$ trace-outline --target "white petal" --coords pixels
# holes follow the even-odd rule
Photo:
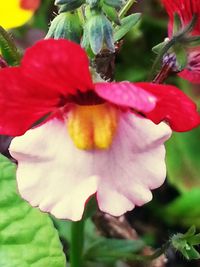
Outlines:
[[[169,127],[163,123],[156,125],[150,121],[130,113],[123,113],[121,116],[118,129],[112,145],[108,150],[87,151],[76,148],[68,134],[65,124],[61,121],[54,119],[39,127],[28,131],[25,135],[13,139],[10,149],[12,156],[18,160],[18,164],[17,177],[19,190],[23,198],[27,200],[34,206],[38,206],[41,210],[50,212],[58,218],[77,220],[81,218],[84,208],[85,203],[90,196],[96,192],[100,209],[113,215],[118,216],[129,210],[133,209],[135,205],[141,205],[151,200],[152,196],[150,190],[161,185],[165,179],[166,171],[164,159],[165,155],[165,151],[163,143],[169,138],[171,132]]]
[[[93,165],[93,155],[88,152],[76,149],[67,134],[67,130],[64,123],[55,119],[43,125],[27,132],[23,136],[14,138],[11,144],[10,149],[12,156],[18,160],[17,179],[19,191],[23,198],[29,201],[34,206],[39,206],[40,209],[51,213],[58,218],[65,218],[73,220],[77,220],[81,219],[85,203],[90,196],[96,192],[97,188],[97,177],[93,175],[91,169]]]

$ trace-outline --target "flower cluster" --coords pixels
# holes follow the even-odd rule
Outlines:
[[[196,15],[196,21],[194,27],[190,33],[191,37],[200,37],[200,6],[199,1],[195,0],[162,0],[162,1],[167,12],[169,16],[168,34],[170,39],[172,37],[175,20],[175,14],[179,16],[182,29],[183,28],[185,28],[192,20],[194,15],[195,17]],[[187,48],[187,65],[185,69],[181,72],[179,74],[181,77],[193,83],[200,83],[200,44],[199,46],[191,47]]]
[[[186,131],[198,126],[200,121],[195,104],[175,86],[149,83],[141,83],[93,81],[89,68],[89,62],[85,51],[78,45],[67,40],[56,40],[50,39],[40,41],[27,50],[19,67],[9,67],[0,70],[0,130],[1,134],[16,136],[11,143],[10,150],[11,155],[18,161],[17,178],[19,191],[23,198],[27,200],[34,206],[38,206],[41,210],[49,212],[59,218],[65,218],[73,220],[81,219],[85,204],[90,197],[95,194],[100,210],[118,216],[151,200],[152,196],[151,190],[160,186],[163,182],[166,175],[164,142],[171,136],[171,129],[177,131]]]

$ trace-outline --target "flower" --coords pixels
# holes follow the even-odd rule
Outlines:
[[[81,219],[85,204],[92,195],[96,194],[99,207],[102,211],[118,216],[151,200],[152,195],[150,190],[159,187],[164,181],[166,174],[164,159],[165,155],[164,142],[170,137],[171,129],[163,120],[167,121],[175,131],[187,131],[199,125],[199,117],[194,103],[176,87],[172,86],[147,83],[113,82],[99,82],[93,83],[89,70],[89,63],[86,53],[79,45],[67,40],[57,40],[49,39],[40,41],[26,51],[20,67],[8,67],[0,70],[0,133],[15,136],[10,147],[10,153],[18,161],[17,176],[18,187],[20,194],[34,206],[38,206],[41,210],[49,212],[59,218],[75,220]]]
[[[18,27],[26,23],[32,16],[35,10],[39,7],[40,3],[40,0],[10,0],[8,1],[0,1],[0,8],[1,12],[0,21],[0,26],[1,26],[6,29],[15,28],[13,27]]]
[[[182,25],[180,25],[184,28],[191,22],[194,15],[198,16],[197,17],[197,22],[196,22],[192,31],[190,34],[192,36],[200,36],[200,6],[198,1],[196,0],[162,0],[162,1],[167,12],[169,16],[168,32],[169,38],[171,38],[173,33],[174,21],[174,16],[176,13],[179,17]],[[198,47],[188,48],[187,51],[187,64],[184,70],[179,73],[180,77],[181,77],[193,83],[200,83],[200,46],[196,46]]]

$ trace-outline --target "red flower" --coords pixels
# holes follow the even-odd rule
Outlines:
[[[88,101],[88,103],[108,100],[110,102],[117,105],[139,111],[156,123],[166,119],[174,131],[186,131],[196,127],[199,123],[199,117],[194,103],[176,87],[167,85],[159,85],[148,83],[143,83],[135,84],[127,82],[115,83],[108,83],[104,82],[95,84],[93,83],[89,72],[87,55],[80,46],[66,40],[43,40],[27,50],[21,63],[21,67],[11,67],[0,70],[0,133],[13,136],[21,135],[29,129],[38,120],[47,115],[57,116],[62,108],[66,109],[70,103],[77,103],[84,104],[84,101]],[[150,92],[157,100],[157,104],[154,103],[153,96],[150,100]]]
[[[21,0],[20,3],[20,7],[26,10],[29,10],[34,11],[38,9],[40,5],[41,0]]]
[[[13,139],[9,149],[12,156],[18,161],[17,175],[18,188],[21,195],[34,206],[38,206],[42,210],[50,213],[59,218],[75,220],[81,219],[86,202],[90,196],[96,194],[97,201],[100,209],[115,216],[119,216],[137,206],[141,206],[151,200],[152,196],[151,190],[161,186],[166,176],[164,142],[171,136],[171,128],[161,120],[167,121],[174,130],[181,131],[189,130],[199,125],[199,117],[194,103],[178,89],[173,86],[145,83],[115,82],[111,83],[103,82],[93,83],[89,70],[89,64],[87,56],[83,49],[78,45],[66,40],[44,40],[27,50],[20,67],[0,69],[0,133],[14,136],[23,135]],[[41,117],[43,122],[29,130]]]
[[[171,38],[173,33],[174,19],[174,15],[177,14],[180,18],[181,24],[182,22],[182,27],[185,28],[191,21],[194,15],[198,16],[197,17],[197,21],[191,33],[190,32],[191,36],[200,36],[200,4],[198,0],[162,0],[162,1],[167,12],[169,16],[168,32],[169,38]],[[187,54],[188,52],[188,60],[186,68],[181,72],[179,74],[181,77],[194,83],[200,83],[200,46],[198,47],[188,49]]]

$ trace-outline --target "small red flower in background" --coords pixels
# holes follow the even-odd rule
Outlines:
[[[83,214],[85,203],[91,195],[96,194],[99,207],[102,211],[118,216],[151,200],[152,195],[150,190],[159,187],[163,182],[166,175],[164,142],[170,137],[171,131],[168,125],[162,121],[167,121],[173,130],[180,131],[187,131],[199,125],[199,116],[196,110],[196,105],[175,86],[146,83],[114,82],[111,83],[103,82],[93,83],[89,70],[89,62],[86,54],[80,46],[67,40],[43,40],[27,50],[20,66],[0,69],[0,133],[15,136],[10,147],[11,154],[18,162],[17,177],[19,193],[34,206],[39,206],[41,210],[50,212],[58,218],[65,218],[73,220],[79,220]],[[32,127],[40,118],[44,118],[37,126]]]
[[[174,15],[177,14],[181,21],[183,29],[184,28],[190,23],[194,15],[198,16],[197,17],[197,21],[191,33],[190,32],[191,36],[200,36],[200,4],[198,0],[162,0],[162,2],[169,16],[168,32],[169,38],[171,38],[173,33],[174,19]],[[186,68],[181,72],[179,74],[181,77],[193,83],[200,83],[200,46],[198,47],[192,48],[188,48],[188,62]]]
[[[21,8],[24,9],[34,11],[38,9],[40,5],[41,1],[42,0],[21,0],[20,3]]]

